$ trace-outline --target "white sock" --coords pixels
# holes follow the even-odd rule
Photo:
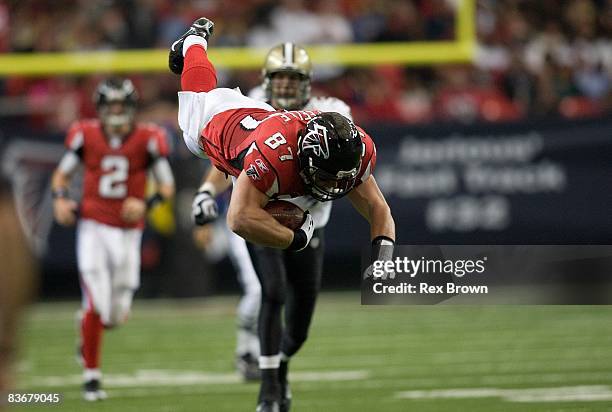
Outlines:
[[[280,365],[280,353],[279,355],[267,356],[260,356],[259,359],[259,365],[260,369],[278,369]]]
[[[237,333],[237,342],[236,351],[237,355],[242,355],[250,352],[250,344],[249,346],[250,338],[250,333],[246,330],[242,328],[238,328]]]
[[[84,369],[83,376],[84,381],[89,381],[95,379],[100,380],[102,376],[100,369],[96,368],[94,369]]]
[[[258,335],[253,333],[249,333],[249,347],[250,353],[252,353],[256,358],[259,357],[260,353],[260,344],[259,340]]]
[[[206,51],[207,49],[207,40],[200,36],[196,35],[189,35],[189,36],[185,38],[182,51],[184,56],[186,55],[188,48],[194,45],[202,45]]]

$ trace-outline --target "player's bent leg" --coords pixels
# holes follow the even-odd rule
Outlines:
[[[96,287],[86,286],[87,283],[93,285],[92,279],[99,279],[97,275],[87,272],[87,274],[82,274],[83,312],[82,312],[80,328],[80,343],[78,347],[81,357],[83,369],[83,396],[86,401],[94,401],[101,400],[106,398],[106,394],[101,388],[101,381],[102,375],[100,366],[104,324],[110,317],[110,293],[106,293],[110,288],[109,282],[98,282]],[[93,296],[97,297],[97,306],[94,302]],[[110,275],[104,277],[108,279]]]
[[[286,356],[290,357],[297,353],[307,339],[310,325],[315,307],[318,289],[312,289],[302,290],[288,297],[286,305],[286,319],[292,319],[287,321],[283,333],[281,344],[281,350]]]
[[[93,284],[92,279],[97,279],[100,277],[88,272],[88,274],[82,274],[83,312],[81,317],[80,338],[80,343],[77,349],[80,353],[83,367],[83,396],[86,401],[94,401],[101,400],[106,398],[106,394],[101,388],[101,382],[102,374],[100,369],[102,344],[104,325],[110,317],[110,279],[106,282],[98,282],[98,287],[86,286],[86,283]],[[95,304],[93,296],[96,296],[98,304]],[[109,276],[104,276],[108,279]]]
[[[80,353],[83,370],[83,396],[86,401],[95,401],[107,398],[106,394],[101,388],[101,381],[102,375],[100,367],[103,332],[104,328],[102,318],[98,309],[94,306],[92,295],[89,291],[92,288],[85,286],[85,282],[82,278],[83,308],[80,318],[80,343],[77,349]],[[96,296],[102,296],[98,287]],[[110,305],[105,305],[104,308],[110,308]],[[92,276],[86,276],[90,279],[95,278]],[[106,314],[110,311],[105,310]]]
[[[322,274],[324,251],[324,234],[323,229],[317,229],[313,236],[313,240],[307,248],[299,252],[289,252],[285,254],[285,262],[287,266],[287,281],[290,286],[285,308],[285,317],[286,325],[281,344],[281,351],[289,357],[293,356],[301,347],[307,338],[316,303],[316,299],[320,289]]]
[[[282,257],[282,251],[275,249],[259,247],[254,247],[257,271],[260,280],[262,291],[262,301],[259,319],[259,332],[261,353],[259,362],[262,383],[260,388],[259,401],[260,406],[270,402],[278,402],[280,398],[280,384],[278,380],[278,368],[280,364],[280,341],[282,333],[282,308],[285,300],[286,288],[286,277],[285,268]]]
[[[179,92],[179,125],[183,133],[183,137],[187,146],[191,152],[200,157],[206,158],[205,154],[200,147],[199,142],[201,133],[213,116],[223,111],[238,108],[263,108],[270,111],[275,110],[266,103],[251,99],[243,95],[237,90],[221,88],[217,89],[217,79],[215,69],[207,54],[208,37],[205,30],[200,30],[198,34],[188,35],[182,42],[181,48],[184,56],[181,78],[181,84],[182,92]],[[175,52],[171,50],[171,56]]]
[[[103,332],[103,325],[100,316],[92,308],[83,314],[81,325],[81,337],[82,341],[81,350],[83,361],[83,378],[84,382],[83,391],[83,396],[86,401],[94,401],[106,398],[106,394],[101,388],[101,382],[102,374],[100,368],[100,361],[101,347]]]
[[[123,325],[128,320],[131,309],[131,305],[133,300],[134,291],[131,289],[122,287],[120,288],[114,288],[112,293],[110,321],[108,325],[104,325],[108,328],[117,327]]]
[[[281,311],[285,302],[286,288],[286,274],[281,251],[274,249],[255,246],[254,249],[257,256],[257,274],[260,281],[262,296],[259,320],[259,331],[261,346],[260,344],[262,356],[274,355],[278,354],[280,349],[281,323]]]
[[[105,226],[90,220],[81,220],[78,225],[77,230],[77,259],[80,276],[80,283],[82,294],[82,307],[84,311],[92,310],[99,314],[103,322],[108,321],[110,314],[111,280],[111,275],[108,264],[110,257],[104,241],[105,231]]]
[[[111,302],[111,283],[109,271],[86,271],[80,273],[82,294],[82,310],[86,313],[90,311],[97,313],[100,317],[104,325],[110,322]]]
[[[289,384],[288,376],[289,360],[302,346],[308,337],[308,333],[315,307],[317,295],[320,289],[322,275],[324,252],[324,229],[316,229],[308,247],[301,252],[286,252],[285,257],[285,262],[287,269],[287,281],[289,285],[285,308],[285,327],[281,343],[281,362],[279,368],[279,379],[281,390],[280,412],[289,412],[292,402],[292,396]]]
[[[138,289],[140,282],[140,249],[142,237],[142,230],[138,229],[125,229],[113,228],[113,232],[108,239],[112,241],[112,246],[110,246],[113,277],[112,278],[111,303],[109,321],[105,326],[110,327],[116,327],[121,325],[127,321],[131,308],[134,292]]]
[[[228,110],[243,108],[258,108],[269,111],[275,110],[267,103],[255,100],[243,95],[237,89],[221,88],[216,88],[206,92],[183,91],[178,93],[179,106],[178,115],[178,121],[185,143],[191,152],[199,157],[206,158],[206,155],[200,146],[199,142],[202,132],[214,116]],[[198,89],[196,86],[192,89]]]
[[[206,41],[196,36],[189,36],[185,42],[183,51],[184,55],[184,67],[181,76],[181,87],[183,91],[202,92],[208,92],[216,88],[217,82],[216,71],[212,62],[208,59],[207,50],[207,45]],[[198,42],[199,38],[203,42]]]
[[[106,398],[106,394],[101,388],[101,378],[102,374],[100,368],[103,333],[103,324],[110,322],[111,294],[111,276],[107,264],[109,258],[104,240],[104,225],[88,220],[81,220],[77,228],[77,257],[83,301],[83,314],[81,320],[81,340],[80,349],[82,357],[84,370],[83,375],[84,382],[83,389],[83,398],[89,401],[93,401]]]

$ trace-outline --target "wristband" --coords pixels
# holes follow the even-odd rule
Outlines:
[[[385,261],[393,259],[394,240],[386,236],[378,236],[372,240],[372,261]]]
[[[164,201],[164,199],[162,195],[158,192],[146,199],[146,206],[148,210],[149,210],[154,207],[160,203]]]
[[[205,182],[198,188],[197,193],[209,192],[210,196],[214,198],[216,194],[216,190],[214,185],[210,182]]]
[[[52,190],[51,194],[53,199],[62,198],[68,198],[69,196],[68,189],[64,188],[60,188]]]
[[[386,236],[382,235],[375,237],[372,241],[372,246],[381,245],[394,245],[396,241]]]
[[[286,249],[286,250],[291,251],[295,251],[300,250],[304,248],[308,240],[306,234],[303,230],[299,229],[295,231],[294,230],[294,235],[293,239],[291,243]]]

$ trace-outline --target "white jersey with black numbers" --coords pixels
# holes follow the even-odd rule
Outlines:
[[[324,202],[320,202],[309,196],[303,196],[294,198],[286,199],[305,210],[309,210],[315,223],[315,228],[323,228],[328,222],[330,217],[332,205],[332,201]],[[351,120],[352,118],[349,106],[341,100],[333,97],[317,97],[311,98],[308,102],[301,110],[318,110],[324,112],[336,112],[341,114]],[[265,94],[262,87],[256,87],[249,93],[249,97],[265,101]]]

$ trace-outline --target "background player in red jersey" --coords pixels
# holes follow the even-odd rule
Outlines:
[[[236,178],[228,213],[228,224],[232,230],[247,240],[262,246],[298,251],[307,246],[314,229],[313,219],[308,213],[301,227],[294,231],[279,224],[263,208],[270,199],[308,195],[320,201],[328,201],[347,195],[354,206],[370,223],[372,242],[376,248],[375,259],[388,260],[391,248],[379,248],[380,244],[394,244],[395,226],[389,208],[371,173],[375,168],[376,154],[372,138],[339,113],[321,113],[317,111],[276,111],[269,105],[243,96],[238,90],[216,88],[216,74],[206,52],[213,25],[208,19],[199,18],[183,36],[172,45],[169,58],[170,70],[180,75],[183,92],[179,92],[179,122],[187,146],[196,155],[209,158],[216,168]],[[265,373],[278,374],[278,368],[262,367],[262,385],[257,412],[280,411],[281,391],[277,376],[266,377]]]
[[[171,198],[175,192],[173,176],[167,159],[168,151],[165,131],[155,125],[135,123],[137,93],[132,82],[126,79],[110,79],[100,83],[94,95],[100,119],[80,120],[71,127],[66,139],[67,150],[52,177],[52,191],[54,199],[54,214],[57,222],[68,227],[76,223],[78,214],[77,237],[77,256],[83,299],[80,352],[84,368],[84,399],[89,400],[103,399],[107,396],[101,388],[100,353],[103,329],[118,326],[126,320],[130,310],[133,295],[140,283],[140,247],[146,211],[158,202]],[[84,165],[83,194],[79,207],[67,194],[72,175],[80,164]],[[149,169],[158,183],[156,194],[145,201],[145,186]]]

